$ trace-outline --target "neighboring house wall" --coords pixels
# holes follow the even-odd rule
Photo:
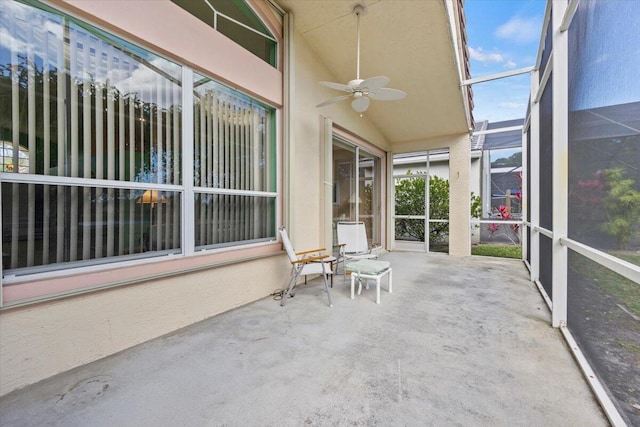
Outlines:
[[[470,162],[470,191],[477,195],[481,195],[481,158],[479,153],[472,152]],[[449,180],[449,170],[448,155],[437,154],[433,155],[429,168],[430,175],[438,176],[438,177]],[[420,172],[426,172],[426,168],[423,155],[420,155],[420,162],[414,162],[410,163],[404,162],[398,165],[394,165],[394,175],[403,175],[410,171],[413,173]]]

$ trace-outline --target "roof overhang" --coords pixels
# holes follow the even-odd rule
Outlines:
[[[360,18],[361,44],[360,78],[382,75],[390,78],[389,87],[407,91],[407,97],[399,101],[372,101],[365,115],[393,145],[397,143],[426,140],[468,132],[472,124],[470,109],[470,91],[461,85],[468,67],[461,2],[457,0],[402,0],[366,0],[359,2],[366,6],[366,14]],[[284,10],[293,14],[297,34],[302,36],[318,58],[333,74],[334,82],[346,83],[356,77],[356,17],[353,12],[354,2],[339,0],[277,0]]]

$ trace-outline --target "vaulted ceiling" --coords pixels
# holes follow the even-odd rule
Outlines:
[[[360,19],[361,50],[360,79],[382,75],[387,76],[391,80],[387,87],[403,90],[409,95],[403,100],[390,102],[372,101],[366,115],[392,143],[424,140],[445,135],[465,133],[469,127],[466,117],[463,92],[460,87],[461,80],[451,28],[456,25],[456,20],[450,20],[445,0],[361,0],[367,9]],[[278,4],[294,16],[295,26],[321,61],[333,72],[335,81],[345,84],[356,77],[356,17],[352,10],[356,1],[332,0],[277,0]],[[335,96],[341,95],[336,91]]]

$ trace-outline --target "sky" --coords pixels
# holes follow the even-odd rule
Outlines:
[[[466,0],[464,4],[472,78],[533,66],[536,60],[546,3],[544,0]],[[474,117],[476,121],[485,120],[492,122],[522,118],[525,116],[530,89],[530,78],[529,73],[490,82],[475,84],[472,87],[474,94]]]

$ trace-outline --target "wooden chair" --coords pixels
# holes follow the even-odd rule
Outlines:
[[[335,258],[323,253],[326,249],[322,248],[298,252],[296,252],[293,248],[285,228],[281,227],[279,231],[282,238],[284,248],[289,258],[292,265],[291,277],[288,286],[283,292],[281,302],[281,306],[283,306],[296,285],[298,277],[312,274],[316,275],[320,274],[323,276],[325,288],[327,293],[330,308],[332,304],[327,276],[332,275],[331,263],[335,261]]]

